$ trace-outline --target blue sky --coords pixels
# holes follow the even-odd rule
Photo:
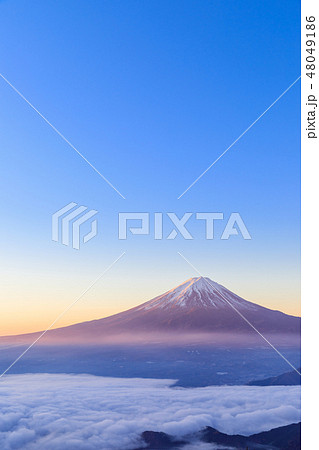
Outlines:
[[[203,273],[250,300],[293,313],[299,310],[300,82],[295,85],[181,200],[176,199],[300,74],[300,6],[298,1],[175,1],[97,2],[69,1],[0,1],[1,65],[0,72],[36,106],[127,198],[122,200],[1,78],[1,205],[4,216],[2,223],[2,270],[5,282],[5,330],[14,330],[20,310],[28,311],[18,328],[31,329],[38,321],[42,325],[76,297],[95,277],[123,251],[128,252],[123,259],[90,295],[90,300],[80,305],[65,319],[67,323],[101,316],[135,305],[197,274],[176,254],[183,252]],[[117,241],[117,215],[118,211],[173,211],[181,215],[187,211],[240,212],[252,236],[251,242],[234,237],[227,241],[205,241],[200,226],[193,223],[195,240],[155,241],[142,235],[123,242]],[[51,214],[71,201],[99,210],[99,235],[78,252],[51,241]]]

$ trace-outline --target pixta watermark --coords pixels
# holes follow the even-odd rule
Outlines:
[[[135,235],[151,236],[154,240],[173,240],[178,237],[187,240],[192,240],[196,238],[209,240],[216,239],[227,240],[233,236],[246,240],[251,240],[251,235],[241,215],[237,212],[233,212],[227,215],[221,212],[187,212],[181,215],[171,212],[157,212],[153,213],[147,212],[120,212],[118,215],[118,240],[125,240]],[[73,248],[79,250],[81,243],[85,243],[94,238],[97,234],[97,220],[95,217],[98,211],[94,209],[90,210],[85,206],[79,206],[76,202],[71,202],[57,211],[52,216],[52,240]],[[218,223],[218,233],[215,229]]]
[[[226,218],[222,212],[186,212],[180,217],[176,214],[172,212],[163,213],[157,212],[152,214],[148,212],[120,212],[118,218],[118,236],[120,240],[124,240],[128,238],[128,234],[137,235],[152,235],[156,241],[161,239],[173,240],[179,235],[186,240],[190,240],[194,239],[194,234],[189,223],[190,218],[194,218],[198,221],[203,221],[204,225],[203,229],[204,235],[199,237],[209,240],[214,239],[216,234],[214,230],[216,221],[222,221],[223,232],[217,238],[223,240],[227,240],[232,236],[239,236],[246,240],[250,240],[251,236],[239,212],[233,212]],[[165,234],[163,223],[168,219],[170,223],[170,231]]]
[[[80,243],[86,243],[97,235],[97,219],[90,220],[99,212],[95,210],[88,210],[88,207],[84,206],[79,206],[76,202],[72,202],[57,211],[52,215],[52,241],[61,242],[63,245],[70,246],[74,249],[80,250]],[[85,232],[81,237],[81,232],[84,228],[85,224],[90,226],[90,230]]]

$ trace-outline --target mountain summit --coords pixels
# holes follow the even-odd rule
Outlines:
[[[188,280],[176,287],[157,297],[129,310],[104,318],[48,331],[40,342],[84,343],[97,342],[155,342],[175,342],[179,341],[194,342],[200,338],[209,342],[225,340],[239,341],[253,338],[260,343],[262,339],[254,328],[267,337],[274,336],[285,336],[283,343],[289,344],[299,340],[300,330],[300,318],[269,309],[243,299],[223,286],[205,277],[196,277]],[[40,333],[34,333],[15,337],[20,340],[26,336],[34,338]]]
[[[234,306],[232,307],[243,309],[256,309],[258,306],[239,297],[221,285],[213,281],[206,277],[199,277],[195,278],[191,278],[180,285],[165,293],[145,303],[138,308],[140,310],[149,310],[158,308],[168,310],[181,307],[183,310],[192,309],[190,310],[201,309],[208,309],[212,308],[217,309]]]

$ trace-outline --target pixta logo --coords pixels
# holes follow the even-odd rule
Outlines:
[[[186,240],[193,240],[195,235],[201,239],[211,240],[214,239],[228,240],[231,236],[236,236],[245,240],[250,240],[251,236],[245,223],[241,216],[238,212],[233,212],[227,217],[221,212],[189,212],[185,213],[180,217],[176,214],[172,212],[163,213],[161,212],[152,213],[146,212],[120,212],[118,215],[118,240],[126,240],[131,235],[143,235],[150,236],[156,240],[173,240],[179,236]],[[82,229],[82,243],[86,243],[97,235],[97,219],[91,220],[98,212],[72,202],[60,209],[52,215],[52,240],[70,246],[74,249],[80,249],[81,239],[81,231]],[[90,230],[88,226],[84,227],[84,224],[89,224]]]
[[[88,207],[78,205],[77,203],[72,202],[55,212],[52,216],[52,241],[61,242],[63,245],[70,246],[74,249],[80,249],[81,236],[80,233],[83,225],[88,222],[90,223],[90,231],[83,235],[82,242],[86,243],[97,235],[97,221],[96,219],[89,221],[99,212],[95,210],[91,210],[87,211]]]
[[[127,239],[128,231],[134,235],[148,235],[152,234],[155,240],[160,240],[164,239],[171,240],[175,239],[178,235],[187,240],[195,239],[188,228],[188,222],[192,217],[205,223],[205,238],[208,240],[214,239],[215,235],[214,230],[215,221],[224,221],[223,225],[223,232],[218,236],[222,240],[227,240],[232,236],[241,235],[243,239],[250,240],[251,236],[241,216],[238,212],[232,212],[225,223],[223,213],[219,212],[196,212],[198,213],[187,212],[180,218],[174,213],[165,213],[157,212],[152,216],[153,229],[151,232],[150,221],[151,214],[147,212],[137,213],[133,212],[119,213],[118,232],[119,239]],[[164,229],[163,225],[164,219],[169,219],[170,232],[164,236]]]

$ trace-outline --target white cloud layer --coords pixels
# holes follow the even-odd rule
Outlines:
[[[197,431],[208,425],[227,433],[251,434],[300,421],[300,386],[273,386],[269,387],[239,386],[194,388],[190,389],[170,387],[172,380],[131,379],[105,378],[85,375],[27,374],[29,375],[9,375],[0,380],[0,449],[5,450],[20,449],[31,450],[35,449],[56,450],[117,450],[132,449],[137,444],[140,433],[146,430],[161,431],[178,436]]]

